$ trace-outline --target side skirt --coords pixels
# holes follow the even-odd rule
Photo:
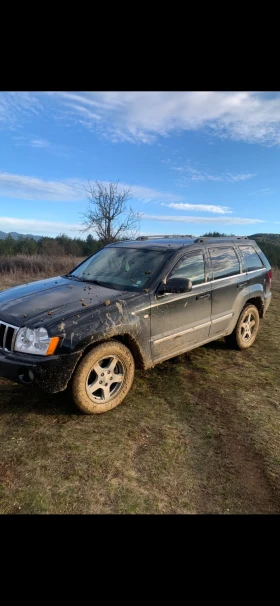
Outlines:
[[[221,332],[220,334],[215,335],[215,337],[209,338],[203,341],[198,343],[195,345],[191,345],[190,347],[182,349],[175,353],[165,355],[161,357],[154,360],[152,365],[154,366],[159,363],[171,358],[175,357],[192,350],[197,348],[209,342],[218,340],[219,339],[224,337],[225,336],[225,332]]]

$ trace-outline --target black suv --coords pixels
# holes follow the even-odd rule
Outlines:
[[[135,366],[149,367],[213,340],[223,337],[241,349],[249,348],[254,342],[259,328],[259,318],[263,317],[271,301],[271,267],[265,256],[255,242],[244,237],[211,238],[186,236],[152,236],[108,245],[84,261],[68,274],[15,287],[0,293],[0,375],[23,384],[35,384],[50,393],[62,391],[69,387],[76,405],[85,413],[103,413],[113,408],[123,401],[133,382]]]

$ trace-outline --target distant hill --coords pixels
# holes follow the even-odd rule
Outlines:
[[[2,231],[0,231],[0,240],[4,240],[5,239],[9,236],[16,240],[20,238],[31,238],[38,242],[40,238],[42,237],[30,234],[20,234],[16,232],[11,232],[7,233]]]
[[[248,238],[255,239],[263,240],[266,241],[270,241],[274,243],[280,243],[280,234],[272,233],[258,233],[248,236]]]
[[[268,233],[257,233],[250,236],[259,246],[268,259],[272,267],[280,267],[280,234]]]

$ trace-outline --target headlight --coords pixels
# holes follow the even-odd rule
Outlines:
[[[49,355],[53,354],[56,348],[59,341],[59,337],[50,338],[46,329],[42,327],[33,329],[25,327],[20,329],[17,334],[14,349],[15,351],[33,354],[44,355]]]

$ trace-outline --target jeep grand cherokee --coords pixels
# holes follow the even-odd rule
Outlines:
[[[19,286],[0,292],[0,376],[22,384],[35,385],[50,393],[60,392],[68,387],[78,408],[89,414],[106,412],[120,404],[128,393],[133,382],[135,366],[149,367],[221,337],[243,350],[254,344],[259,328],[259,324],[271,301],[271,267],[265,256],[255,242],[244,237],[195,238],[190,236],[154,236],[110,244],[81,263],[68,274]]]

